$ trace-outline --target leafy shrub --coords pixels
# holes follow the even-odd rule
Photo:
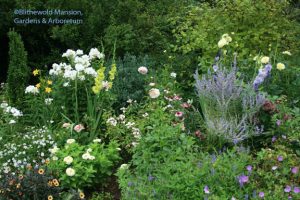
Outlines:
[[[216,137],[229,142],[237,143],[252,136],[258,131],[254,129],[255,124],[253,118],[263,104],[264,102],[264,96],[259,93],[257,95],[251,85],[246,85],[236,76],[236,68],[234,67],[229,70],[223,68],[216,70],[215,74],[205,75],[200,79],[197,71],[195,75],[196,82],[195,84],[200,101],[201,109],[207,130],[210,136]]]
[[[16,32],[12,30],[8,33],[9,41],[10,39],[9,56],[9,64],[7,80],[8,88],[8,96],[10,101],[15,104],[21,105],[23,99],[24,93],[24,89],[29,79],[29,75],[30,71],[29,67],[27,65],[27,52],[26,52],[20,35]]]
[[[174,127],[162,124],[157,126],[140,140],[134,151],[133,158],[129,165],[125,164],[121,166],[117,173],[122,191],[122,198],[127,199],[180,199],[221,198],[227,198],[234,194],[240,194],[236,197],[241,197],[245,189],[240,189],[237,176],[242,174],[250,157],[244,152],[238,153],[234,152],[228,152],[221,155],[210,155],[206,153],[198,152],[193,139],[185,134],[181,133],[180,125]],[[206,194],[204,189],[207,185],[211,194]]]
[[[57,173],[61,181],[63,186],[69,188],[83,188],[91,186],[94,184],[104,183],[105,178],[112,174],[112,171],[115,164],[119,159],[118,146],[115,142],[112,142],[107,145],[98,142],[102,141],[96,138],[94,142],[87,145],[81,145],[77,143],[74,139],[68,139],[66,144],[63,149],[54,148],[51,150],[52,154],[52,159],[49,165],[50,169]]]

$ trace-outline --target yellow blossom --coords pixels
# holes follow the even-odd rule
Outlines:
[[[282,54],[288,55],[291,56],[292,55],[291,52],[287,51],[283,51]]]
[[[48,85],[52,85],[53,82],[50,80],[48,80],[47,83]]]
[[[53,186],[53,182],[51,181],[52,180],[48,181],[48,186],[51,187]]]
[[[37,76],[40,72],[40,70],[36,69],[32,72],[34,76]]]
[[[53,200],[53,196],[51,195],[49,195],[48,198],[48,200]]]
[[[38,172],[40,175],[44,174],[44,169],[39,169]]]
[[[59,181],[57,179],[53,179],[52,182],[54,185],[54,186],[58,187],[59,185]]]
[[[36,84],[36,88],[40,88],[41,87],[41,83],[37,83],[39,84]]]
[[[265,56],[264,55],[261,59],[261,63],[265,64],[269,63],[270,59],[269,57]]]
[[[280,71],[285,69],[285,65],[282,63],[278,63],[277,65],[277,69],[280,70]]]
[[[79,195],[80,199],[84,199],[85,198],[85,194],[82,192],[80,192]]]
[[[46,87],[45,90],[46,93],[51,93],[52,91],[52,89],[48,87]]]

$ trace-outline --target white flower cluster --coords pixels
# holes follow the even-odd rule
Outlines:
[[[46,106],[47,105],[51,105],[53,100],[53,98],[46,98],[45,101]]]
[[[23,113],[21,111],[14,107],[9,106],[8,103],[4,102],[3,101],[0,105],[0,108],[2,108],[4,113],[11,115],[14,117],[18,118],[19,117],[23,116]],[[11,120],[10,124],[12,122]]]
[[[55,63],[52,65],[52,69],[50,69],[49,74],[53,76],[61,76],[66,79],[69,80],[74,80],[77,78],[82,81],[86,79],[85,75],[89,76],[96,77],[97,73],[93,67],[91,67],[91,61],[94,59],[102,59],[104,58],[104,54],[99,52],[97,48],[92,48],[89,53],[89,55],[83,54],[83,50],[78,50],[76,51],[68,49],[62,56],[68,58],[68,59],[72,64],[72,65],[64,63],[60,63],[60,64]],[[69,85],[67,81],[64,85],[65,87]]]
[[[15,137],[15,141],[22,141],[21,143],[17,143],[11,142],[4,144],[2,149],[0,152],[0,163],[4,163],[0,167],[0,171],[4,171],[6,173],[10,172],[14,172],[15,170],[19,170],[29,165],[31,166],[38,165],[45,163],[48,159],[49,153],[47,153],[48,149],[56,145],[51,136],[49,131],[45,128],[39,129],[35,129],[31,128],[24,133],[16,133]]]
[[[111,117],[107,120],[107,123],[112,124],[110,125],[115,126],[119,123],[124,125],[126,129],[130,129],[128,130],[132,131],[132,134],[135,139],[138,140],[141,138],[141,132],[139,128],[135,127],[135,122],[127,121],[126,118],[125,114],[126,108],[124,108],[124,107],[120,109],[123,111],[123,114],[120,114],[117,118]],[[135,142],[132,142],[132,146],[136,146],[138,144],[137,141],[133,141]],[[147,114],[148,116],[148,113]]]
[[[90,154],[91,150],[92,149],[88,149],[82,156],[83,159],[86,160],[94,160],[95,158],[95,156],[93,156]]]
[[[115,118],[111,117],[107,120],[107,123],[113,126],[116,126],[117,124],[117,120]]]
[[[39,89],[36,87],[32,85],[28,85],[30,86],[27,86],[25,90],[25,94],[29,93],[34,94],[38,94],[39,93]]]

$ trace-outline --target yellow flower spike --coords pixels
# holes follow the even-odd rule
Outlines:
[[[45,90],[46,93],[51,93],[52,91],[52,89],[48,87],[46,87]]]
[[[36,69],[32,72],[34,76],[37,76],[40,72],[40,70]]]
[[[103,86],[102,85],[103,80],[104,82],[105,76],[105,69],[106,69],[102,64],[99,69],[97,71],[97,77],[93,80],[95,80],[95,84],[92,88],[92,90],[95,94],[99,94]]]
[[[111,69],[109,73],[109,77],[110,81],[113,81],[115,79],[115,75],[117,70],[117,67],[115,63],[113,63]]]
[[[47,82],[48,85],[52,85],[53,81],[49,80]]]
[[[35,85],[37,86],[35,87],[40,88],[41,87],[41,83],[39,83]]]

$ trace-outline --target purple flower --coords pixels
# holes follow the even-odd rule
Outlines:
[[[217,159],[215,154],[212,154],[211,156],[211,160],[212,164],[215,163],[216,159]]]
[[[197,163],[197,167],[200,168],[202,167],[202,163],[200,161]]]
[[[300,194],[300,187],[294,187],[294,193],[298,194],[299,192]]]
[[[267,64],[266,66],[265,64],[265,69],[267,72],[269,76],[270,71],[271,73],[272,65],[271,64]]]
[[[276,123],[277,126],[280,126],[281,124],[281,120],[277,120]]]
[[[133,186],[133,182],[129,181],[131,182],[128,182],[128,186],[130,187]]]
[[[297,174],[299,171],[299,167],[293,167],[291,170],[291,171],[293,174]]]
[[[259,192],[259,196],[260,198],[264,198],[264,194],[265,196],[264,192]]]
[[[239,181],[241,187],[246,183],[249,181],[249,177],[245,175],[242,175],[238,177],[238,181]]]
[[[234,139],[233,142],[236,146],[237,145],[239,141],[236,139]]]
[[[209,194],[210,193],[209,188],[207,185],[204,187],[204,190],[205,194]]]
[[[278,156],[277,159],[280,163],[281,162],[283,161],[283,156]]]
[[[218,69],[218,65],[214,64],[213,67],[214,72],[216,72]]]
[[[252,171],[252,167],[253,166],[249,165],[245,168],[249,171]]]
[[[287,185],[284,190],[284,192],[289,193],[291,190],[291,186]]]
[[[150,181],[152,181],[156,178],[154,176],[150,175],[149,174],[148,179]]]
[[[273,136],[272,138],[272,142],[275,142],[277,138],[275,137],[277,136]]]

